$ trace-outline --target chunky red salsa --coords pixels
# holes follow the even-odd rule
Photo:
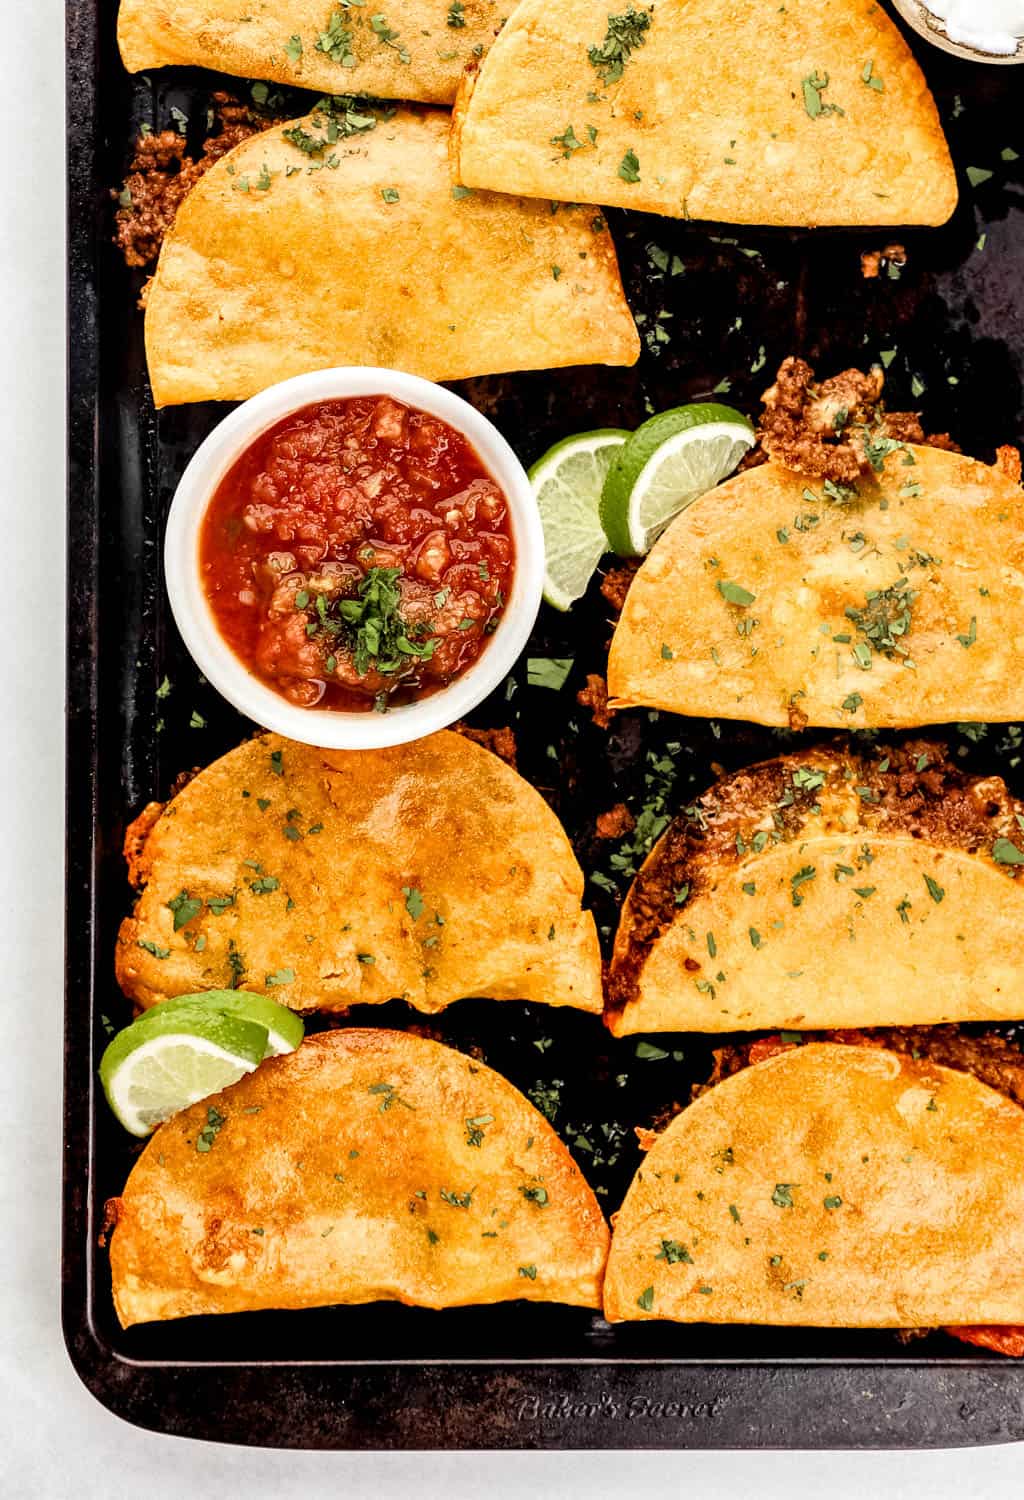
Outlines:
[[[442,420],[383,395],[321,402],[288,416],[253,442],[222,479],[204,516],[200,538],[200,564],[204,588],[218,627],[236,654],[255,675],[294,704],[329,709],[378,709],[424,697],[453,680],[478,658],[497,625],[511,588],[514,554],[507,500],[465,437]]]

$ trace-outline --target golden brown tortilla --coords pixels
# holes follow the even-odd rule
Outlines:
[[[815,1043],[748,1068],[707,1092],[673,1120],[648,1153],[617,1216],[605,1282],[605,1316],[611,1321],[659,1318],[687,1322],[926,1328],[945,1324],[1019,1324],[1024,1318],[1024,1110],[967,1074],[876,1048]]]
[[[246,5],[236,0],[122,0],[118,18],[118,40],[123,62],[130,73],[172,64],[194,65],[248,78],[264,79],[333,94],[357,94],[451,104],[462,68],[489,44],[502,20],[497,0],[405,0],[394,0],[379,13],[371,6],[335,5],[329,0],[287,0],[283,3]]]
[[[1024,506],[1020,486],[1001,471],[956,454],[924,446],[891,444],[880,473],[868,472],[854,489],[840,491],[769,463],[737,475],[680,514],[651,550],[630,589],[610,650],[607,687],[615,706],[644,705],[680,713],[785,726],[900,727],[965,720],[1006,721],[1024,715]]]
[[[431,1041],[391,1031],[342,1030],[309,1037],[296,1052],[267,1063],[232,1087],[184,1111],[158,1129],[130,1174],[123,1195],[110,1206],[117,1218],[110,1251],[116,1309],[123,1325],[195,1314],[392,1300],[435,1308],[518,1299],[598,1306],[609,1235],[594,1195],[550,1125],[508,1081],[477,1061]]]
[[[579,908],[585,882],[562,826],[539,794],[503,761],[459,734],[445,731],[407,745],[366,752],[320,750],[266,734],[248,741],[202,771],[162,809],[148,809],[126,837],[132,880],[143,888],[134,913],[121,924],[116,954],[117,978],[128,995],[144,1007],[171,996],[224,986],[264,991],[291,1009],[330,1011],[402,997],[421,1011],[435,1012],[461,997],[512,998],[601,1011],[600,957],[594,919]]]
[[[1024,1017],[1024,970],[1020,962],[1020,934],[1024,926],[1024,804],[1010,795],[1000,777],[972,777],[945,759],[943,747],[917,741],[901,749],[879,748],[862,754],[826,746],[771,760],[724,777],[670,825],[645,862],[624,902],[609,975],[607,1021],[613,1033],[893,1026]]]
[[[447,163],[448,114],[403,110],[369,128],[331,140],[332,120],[321,112],[250,138],[213,164],[186,198],[163,245],[146,306],[146,351],[154,400],[158,406],[186,401],[243,399],[288,376],[344,364],[391,366],[435,380],[584,363],[633,364],[639,353],[638,336],[623,293],[612,239],[598,217],[583,209],[552,213],[550,205],[461,190]]]
[[[765,225],[942,224],[958,200],[954,172],[933,101],[916,62],[883,7],[856,0],[800,0],[800,4],[737,5],[734,0],[656,0],[648,6],[623,5],[614,18],[604,0],[522,0],[474,76],[470,72],[456,105],[457,157],[466,184],[546,198],[614,205],[679,217]],[[650,22],[623,62],[614,26],[638,33],[643,24],[629,14]]]

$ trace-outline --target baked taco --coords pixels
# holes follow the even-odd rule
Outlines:
[[[506,1080],[479,1062],[432,1041],[392,1031],[342,1030],[307,1038],[297,1051],[266,1063],[234,1086],[180,1113],[158,1129],[132,1170],[122,1195],[108,1204],[114,1298],[121,1325],[207,1313],[390,1300],[436,1308],[518,1299],[598,1306],[609,1234],[594,1195],[546,1119]]]
[[[256,736],[201,771],[165,805],[152,803],[126,832],[130,879],[142,889],[134,913],[121,924],[115,966],[123,990],[143,1008],[171,996],[218,988],[264,991],[291,1009],[336,1011],[401,997],[421,1011],[435,1012],[462,997],[513,998],[601,1011],[601,960],[594,919],[580,908],[584,877],[559,821],[538,793],[505,762],[459,733],[445,731],[407,745],[365,752],[320,750],[270,735]]]
[[[800,751],[724,776],[673,821],[649,854],[623,904],[607,986],[606,1019],[613,1033],[891,1025],[1024,1017],[1024,973],[1018,957],[1024,919],[1024,806],[998,777],[975,778],[948,760],[943,746],[922,741],[858,752],[840,745]]]
[[[1023,1353],[1024,1287],[1019,1270],[1024,1238],[1024,1109],[1000,1091],[917,1052],[811,1042],[744,1068],[702,1095],[654,1138],[616,1218],[605,1283],[605,1315],[610,1321],[654,1319],[694,1322],[917,1329],[948,1326],[965,1338],[1013,1353]]]
[[[599,216],[581,208],[553,214],[548,204],[464,190],[448,168],[448,113],[399,109],[386,119],[323,103],[310,115],[250,137],[213,163],[186,197],[165,239],[146,301],[145,333],[147,361],[155,405],[207,400],[241,400],[291,375],[348,364],[398,368],[434,380],[588,363],[633,364],[640,344],[623,292],[612,239]],[[554,277],[551,266],[572,266],[572,275]]]
[[[942,224],[958,201],[954,173],[934,102],[908,46],[881,6],[850,0],[801,0],[801,4],[738,6],[731,0],[655,0],[610,14],[605,0],[522,0],[481,63],[468,68],[456,104],[454,145],[461,179],[468,185],[548,199],[604,204],[679,217],[759,225]]]
[[[497,0],[391,0],[384,14],[340,0],[280,0],[246,10],[232,0],[121,0],[117,30],[121,59],[130,73],[168,65],[200,66],[245,78],[256,78],[334,94],[343,92],[446,104],[453,102],[461,70],[490,43],[501,19]]]
[[[654,546],[631,585],[611,646],[607,674],[612,707],[647,705],[687,715],[739,719],[775,726],[906,727],[959,720],[1006,721],[1024,716],[1024,524],[1019,457],[1010,449],[993,468],[956,453],[891,437],[883,420],[857,434],[857,453],[867,455],[863,471],[854,458],[848,482],[819,478],[768,461],[706,493],[673,521]]]

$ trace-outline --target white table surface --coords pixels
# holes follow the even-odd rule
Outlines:
[[[357,1490],[376,1499],[527,1495],[535,1500],[586,1492],[591,1497],[686,1493],[702,1497],[846,1496],[1019,1497],[1024,1493],[1024,1449],[998,1448],[917,1454],[743,1453],[351,1455],[236,1449],[157,1436],[134,1430],[102,1409],[78,1382],[63,1351],[58,1320],[58,1271],[62,974],[63,558],[63,111],[62,10],[57,0],[3,6],[6,65],[0,99],[0,333],[0,506],[9,580],[0,591],[0,676],[8,726],[0,766],[0,926],[3,953],[0,1043],[0,1495],[5,1500],[107,1500],[137,1493],[147,1500],[177,1500],[196,1495],[294,1497],[311,1500]]]

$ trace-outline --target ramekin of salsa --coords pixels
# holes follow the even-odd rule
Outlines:
[[[505,439],[481,413],[443,387],[399,371],[347,367],[297,377],[270,388],[237,408],[213,430],[190,461],[174,496],[165,537],[165,574],[173,614],[187,646],[203,673],[233,705],[258,723],[301,741],[334,748],[368,748],[414,740],[460,718],[502,682],[525,645],[540,604],[544,563],[542,534],[529,479]]]

